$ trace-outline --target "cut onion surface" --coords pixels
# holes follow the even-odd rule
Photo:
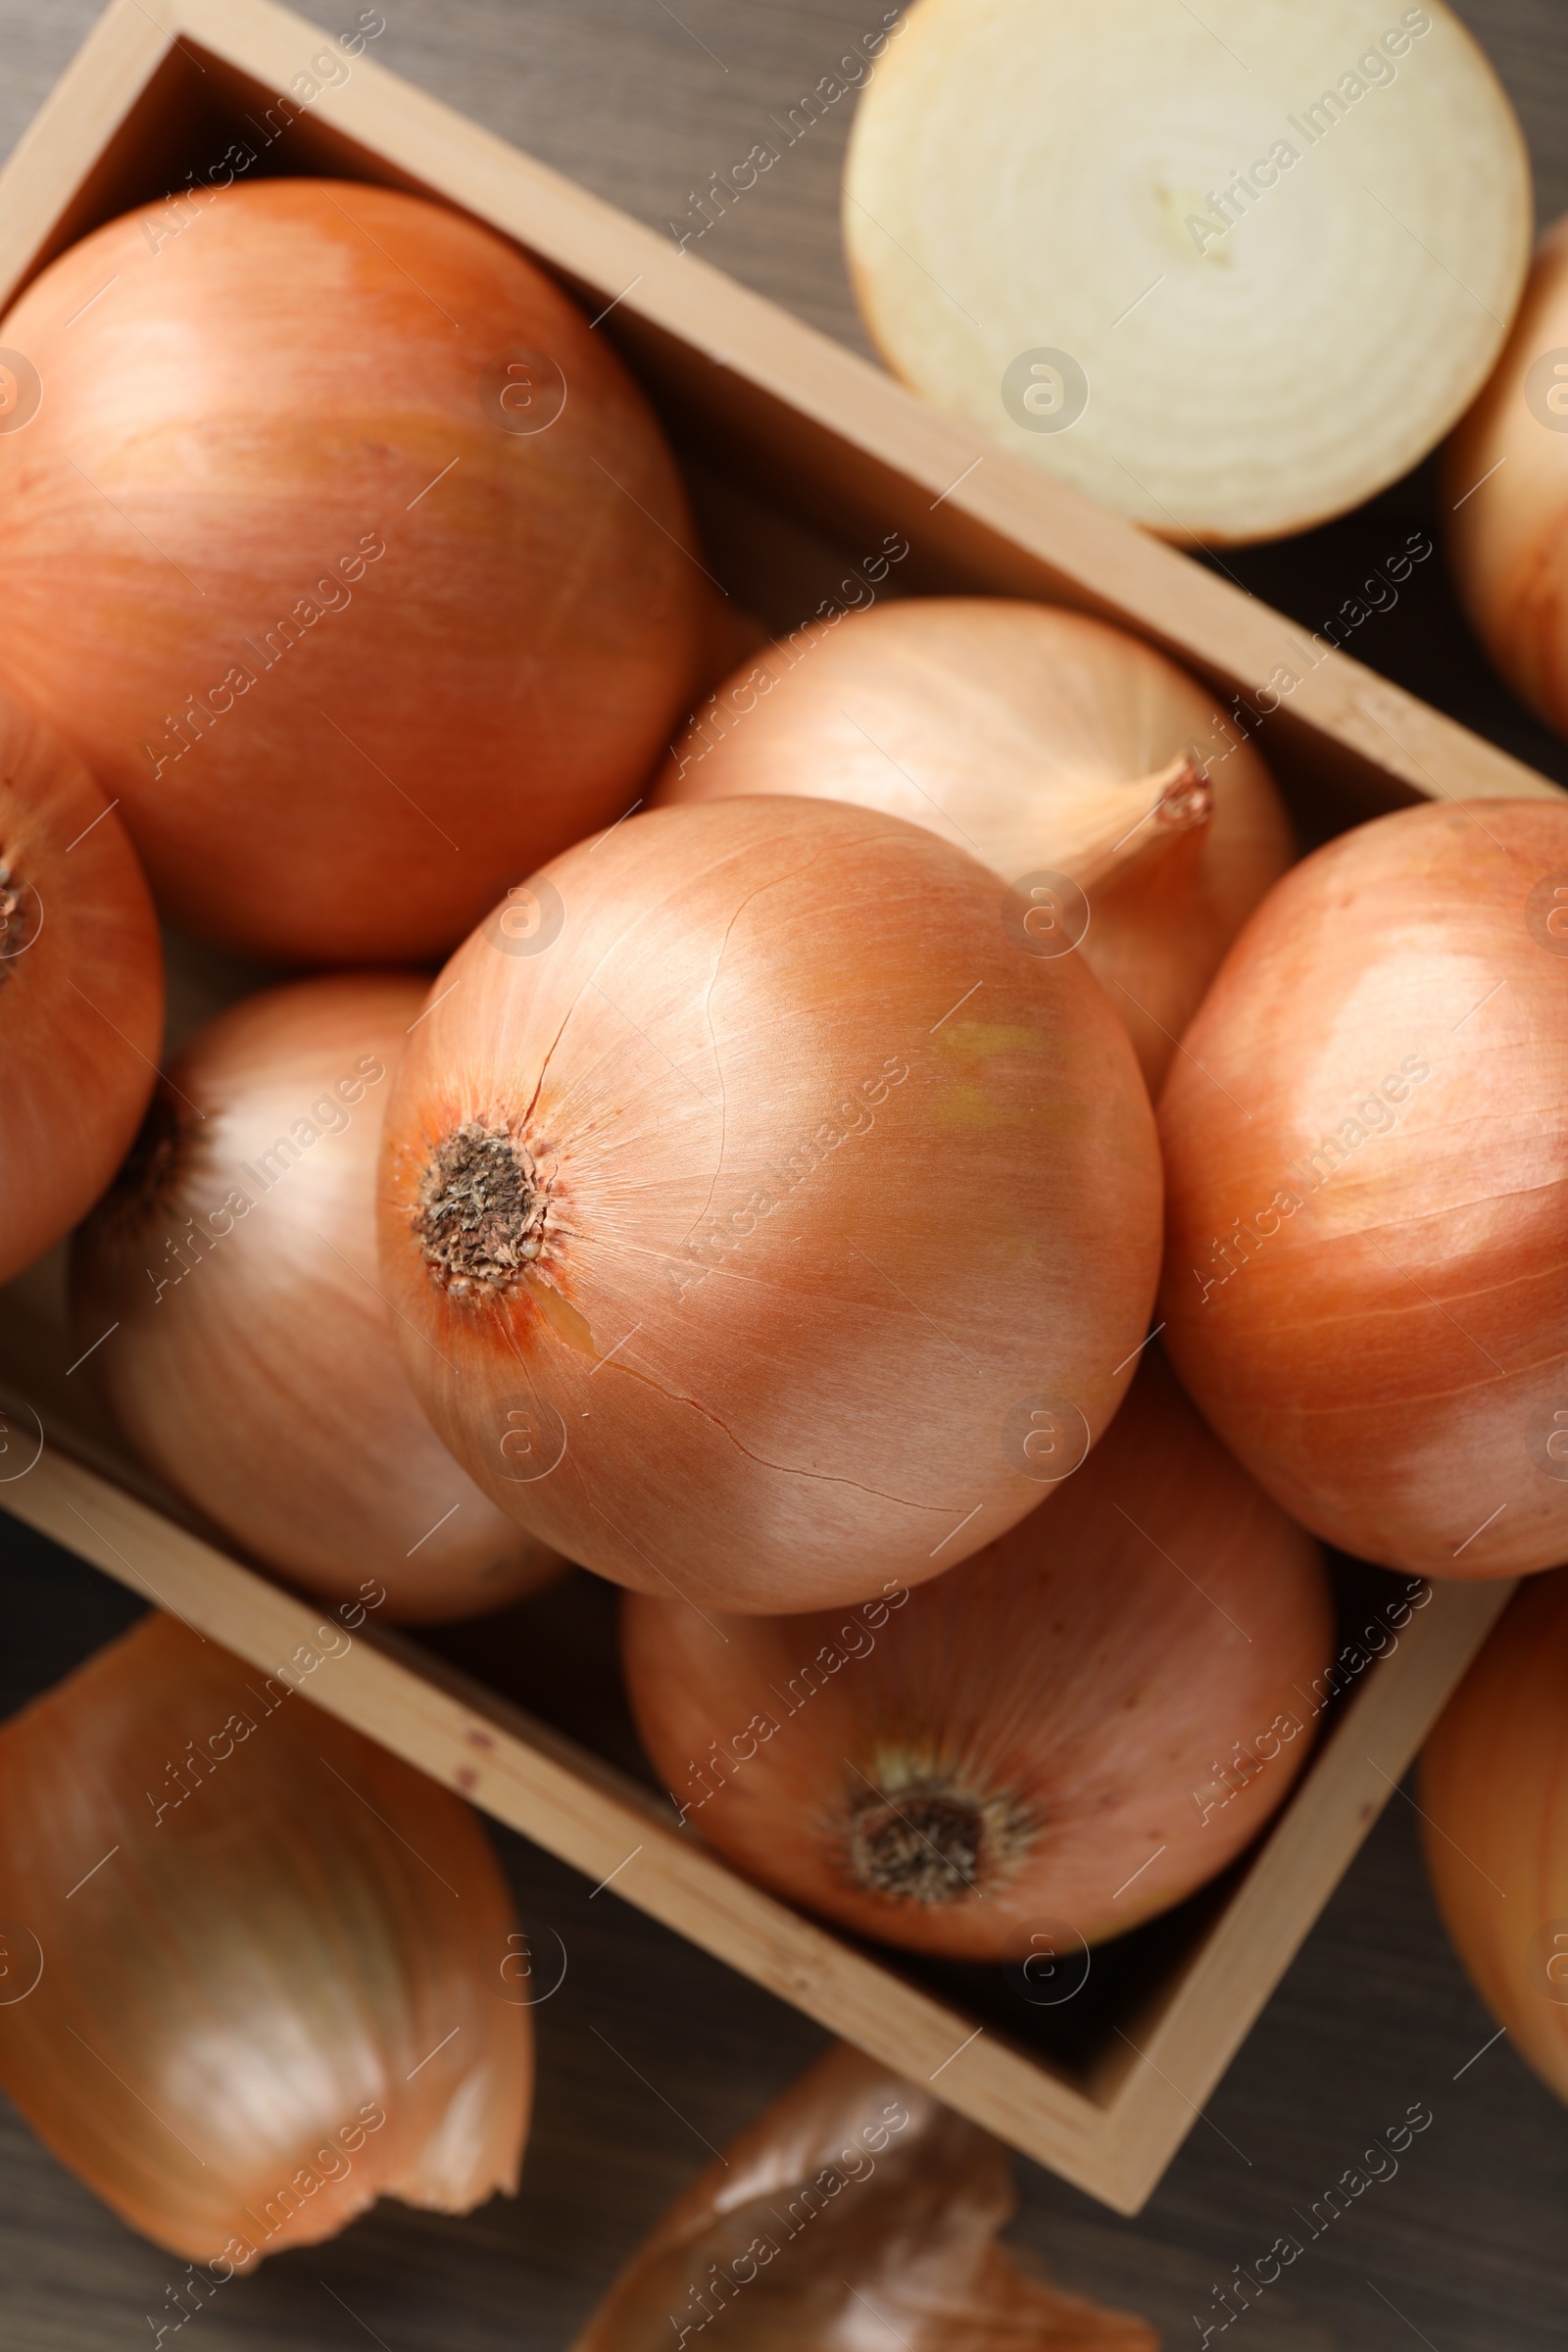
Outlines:
[[[920,0],[880,59],[854,124],[844,189],[847,253],[865,321],[891,367],[913,387],[1117,512],[1174,539],[1244,543],[1296,531],[1353,507],[1417,464],[1475,397],[1502,345],[1528,268],[1532,208],[1528,156],[1514,113],[1484,54],[1442,0],[1400,11],[1378,0],[1214,0],[1200,11],[1135,0]]]

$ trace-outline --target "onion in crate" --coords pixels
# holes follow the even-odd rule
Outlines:
[[[1264,764],[1244,739],[1216,758],[1214,698],[1158,652],[1101,620],[1038,605],[976,598],[902,600],[812,628],[804,641],[755,652],[674,746],[657,797],[666,805],[760,793],[827,798],[882,809],[926,827],[979,858],[1010,885],[1024,879],[1037,891],[1036,930],[1053,921],[1077,944],[1127,1024],[1153,1094],[1231,939],[1293,856],[1291,826]]]
[[[497,1863],[474,1815],[461,1800],[301,1696],[351,1645],[341,1626],[325,1625],[270,1675],[155,1613],[0,1729],[0,1902],[7,1970],[0,2005],[0,2083],[43,2141],[129,2225],[200,2270],[183,2316],[266,2254],[330,2237],[382,2195],[455,2214],[515,2187],[533,2089],[531,2021],[515,2002],[516,1953],[526,1946]]]
[[[1161,1303],[1173,1362],[1207,1419],[1284,1508],[1340,1547],[1389,1566],[1445,1578],[1499,1577],[1554,1565],[1567,1551],[1568,1267],[1561,1241],[1568,1202],[1568,806],[1545,799],[1410,808],[1341,836],[1290,872],[1264,903],[1231,952],[1187,1037],[1160,1102],[1168,1190],[1167,1256]]]
[[[922,0],[897,27],[858,107],[846,166],[843,231],[866,327],[895,372],[931,401],[1111,510],[1182,541],[1242,542],[1284,536],[1348,511],[1405,474],[1440,440],[1485,381],[1504,339],[1528,268],[1532,215],[1530,165],[1520,124],[1487,58],[1444,0],[1400,10],[1380,0],[1219,0],[1200,9],[1130,0]],[[1057,527],[1084,533],[1094,517],[1066,510]]]
[[[1103,1430],[1131,1376],[1156,1278],[1160,1179],[1148,1098],[1125,1031],[1081,958],[1038,952],[1021,899],[965,855],[900,819],[827,803],[749,799],[643,813],[567,854],[498,908],[440,975],[397,1072],[384,1134],[381,1264],[410,1377],[437,1430],[483,1489],[544,1541],[617,1582],[745,1611],[820,1605],[936,1575],[1023,1516]]]
[[[0,693],[0,1055],[5,1071],[0,1111],[0,1281],[8,1280],[58,1242],[109,1183],[137,1127],[155,1080],[164,1013],[164,958],[147,888],[122,827],[74,752],[8,694]]]
[[[253,1555],[297,1584],[335,1599],[359,1594],[368,1576],[384,1586],[389,1617],[445,1620],[498,1608],[555,1576],[564,1563],[506,1517],[459,1467],[424,1420],[405,1376],[377,1275],[374,1200],[381,1115],[389,1078],[425,992],[411,974],[352,974],[307,980],[252,997],[206,1024],[174,1062],[120,1179],[75,1242],[73,1268],[74,1321],[99,1386],[122,1428],[159,1475]]]
[[[1188,1895],[1247,1845],[1288,1792],[1311,1745],[1312,1683],[1329,1662],[1334,1628],[1329,1588],[1316,1545],[1281,1514],[1210,1434],[1152,1352],[1108,1432],[1063,1490],[976,1557],[913,1592],[892,1585],[858,1611],[711,1620],[676,1601],[632,1595],[623,1603],[622,1647],[630,1700],[646,1748],[688,1822],[754,1880],[854,1931],[913,1949],[971,1960],[1025,1961],[1055,1929],[1059,1956],[1131,1928]]]
[[[162,904],[184,928],[274,960],[345,963],[434,956],[457,942],[510,882],[628,806],[690,688],[702,583],[676,468],[648,407],[605,341],[538,268],[486,226],[422,199],[347,180],[277,179],[144,207],[97,230],[49,265],[0,327],[19,388],[0,449],[0,511],[10,588],[3,666],[76,744],[121,809]]]

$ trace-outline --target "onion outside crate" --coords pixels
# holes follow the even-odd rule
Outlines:
[[[330,2237],[384,2193],[434,2211],[461,2213],[516,2184],[532,2093],[532,2025],[502,1970],[517,1936],[511,1900],[477,1819],[459,1799],[301,1696],[286,1663],[264,1675],[170,1617],[154,1613],[0,1729],[0,1903],[9,1948],[37,1958],[32,1984],[0,2004],[0,2082],[46,2145],[132,2228],[223,2282],[270,2252]],[[318,1630],[315,1671],[329,1673],[350,1638],[335,1624]]]

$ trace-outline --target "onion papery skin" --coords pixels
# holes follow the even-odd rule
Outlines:
[[[1212,697],[1163,656],[1103,621],[1036,605],[981,598],[930,598],[879,605],[753,655],[673,749],[656,798],[668,805],[756,793],[821,797],[881,809],[926,827],[979,858],[1010,885],[1037,873],[1058,871],[1083,889],[1089,919],[1078,946],[1127,1025],[1152,1095],[1233,937],[1294,856],[1290,823],[1262,760],[1221,722]],[[1205,821],[1172,828],[1157,812],[1155,785],[1186,758],[1193,787],[1210,795]],[[1147,807],[1129,807],[1127,788],[1150,778]]]
[[[1160,1193],[1151,1112],[1125,1030],[1080,960],[1027,953],[997,879],[925,831],[836,804],[755,799],[640,814],[558,861],[484,924],[439,976],[398,1072],[383,1137],[381,1265],[410,1377],[435,1427],[483,1489],[546,1542],[616,1582],[744,1611],[820,1605],[934,1575],[1018,1519],[1111,1417],[1147,1325]],[[494,1227],[460,1230],[464,1187],[494,1176]]]
[[[106,1187],[134,1134],[156,1078],[165,1002],[163,955],[147,886],[122,826],[74,751],[7,693],[0,693],[0,1052],[5,1090],[0,1105],[0,1281],[7,1281],[57,1243]]]
[[[75,1240],[73,1261],[74,1314],[81,1348],[103,1338],[90,1359],[99,1389],[138,1452],[166,1481],[251,1554],[294,1583],[332,1599],[361,1598],[373,1579],[391,1619],[443,1620],[497,1609],[552,1579],[565,1564],[508,1520],[464,1473],[424,1420],[408,1382],[378,1282],[375,1200],[380,1129],[389,1077],[426,991],[415,975],[355,973],[303,981],[250,998],[206,1024],[173,1064],[122,1179]]]
[[[3,666],[76,744],[121,808],[163,906],[186,930],[275,961],[352,963],[431,959],[456,943],[508,884],[629,805],[683,705],[697,653],[699,570],[673,462],[645,402],[602,337],[533,265],[488,228],[419,198],[352,182],[286,178],[133,211],[72,247],[24,291],[2,330],[38,375],[42,405],[0,442],[0,525],[12,597]]]
[[[475,1818],[461,1801],[292,1691],[280,1666],[270,1678],[167,1617],[152,1615],[0,1730],[0,1901],[18,1973],[42,1954],[35,1988],[0,2007],[0,2082],[45,2143],[134,2229],[222,2280],[266,2254],[331,2236],[382,2194],[457,2214],[516,2183],[532,2089],[532,2029],[525,2010],[510,2005],[501,1963],[521,1938],[499,1869]],[[320,1633],[315,1671],[329,1676],[350,1638],[334,1625]]]
[[[998,2139],[942,2104],[930,2088],[904,2081],[859,2052],[839,2042],[728,2145],[664,2214],[572,2345],[571,2352],[665,2352],[671,2319],[697,2332],[743,2288],[745,2352],[867,2352],[885,2334],[915,2352],[1157,2352],[1159,2338],[1145,2323],[1054,2289],[997,2238],[1018,2206],[1010,2154]]]
[[[1447,1931],[1476,1989],[1517,2050],[1563,2099],[1568,2101],[1568,1570],[1532,1579],[1514,1597],[1429,1739],[1421,1760],[1422,1838],[1427,1867]]]
[[[1285,1509],[1340,1547],[1385,1565],[1437,1577],[1483,1578],[1540,1570],[1568,1551],[1568,1501],[1553,1415],[1568,1410],[1568,1268],[1561,1244],[1568,1194],[1568,947],[1556,887],[1568,870],[1568,808],[1557,801],[1410,808],[1338,838],[1285,877],[1235,945],[1189,1033],[1160,1102],[1168,1188],[1167,1253],[1161,1307],[1174,1365],[1208,1421]]]
[[[1494,663],[1519,694],[1558,732],[1568,734],[1568,442],[1567,379],[1556,364],[1568,341],[1568,220],[1562,220],[1543,237],[1512,334],[1495,369],[1446,449],[1442,474],[1449,562],[1461,600]]]
[[[858,1612],[705,1621],[694,1609],[633,1594],[623,1602],[622,1648],[628,1691],[643,1742],[688,1823],[750,1877],[843,1927],[908,1948],[972,1961],[1028,1958],[1035,1934],[1054,1922],[1094,1944],[1180,1901],[1247,1845],[1292,1787],[1311,1743],[1313,1691],[1332,1649],[1332,1601],[1318,1547],[1277,1510],[1206,1429],[1152,1351],[1109,1431],[1061,1492],[975,1558],[910,1593],[892,1590]]]

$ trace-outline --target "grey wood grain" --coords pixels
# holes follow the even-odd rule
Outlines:
[[[1568,2335],[1568,2117],[1494,2033],[1447,1947],[1422,1878],[1410,1801],[1395,1800],[1145,2215],[1124,2224],[1034,2167],[1021,2164],[1018,2240],[1071,2285],[1145,2312],[1176,2346],[1197,2342],[1214,2289],[1289,2232],[1306,2251],[1224,2339],[1255,2352],[1549,2352]],[[817,2051],[822,2036],[796,2014],[517,1839],[497,1836],[525,1918],[560,1935],[570,1958],[565,1983],[537,2015],[541,2087],[521,2196],[458,2223],[383,2205],[329,2245],[277,2258],[188,2322],[202,2352],[340,2352],[372,2338],[388,2352],[556,2352],[654,2217],[707,2158]],[[882,13],[876,0],[382,0],[381,61],[656,226],[687,215],[692,191],[739,159]],[[94,2352],[146,2343],[183,2268],[133,2236],[70,2177],[0,2099],[0,2342],[8,2352]],[[839,254],[836,190],[852,102],[830,112],[702,241],[704,256],[829,332],[864,349]],[[123,1594],[0,1519],[0,1706],[17,1705],[127,1620]],[[1531,135],[1543,219],[1568,206],[1568,11],[1559,0],[1465,0],[1461,10],[1494,58]],[[1563,774],[1563,755],[1501,694],[1461,637],[1434,566],[1431,601],[1388,621],[1363,656]],[[1314,622],[1348,592],[1387,531],[1432,510],[1431,480],[1420,475],[1331,531],[1233,561],[1251,585]],[[9,148],[97,12],[92,0],[0,0],[0,148]],[[1414,2103],[1434,2117],[1391,2178],[1312,2239],[1300,2216]],[[324,0],[318,16],[332,29],[358,11]]]

